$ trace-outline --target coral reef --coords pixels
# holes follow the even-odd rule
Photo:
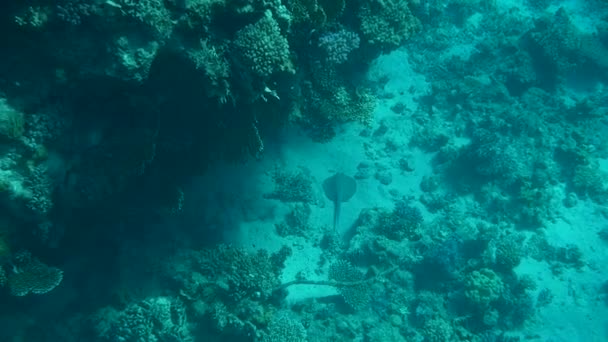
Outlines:
[[[245,67],[251,72],[265,80],[277,72],[282,72],[295,73],[294,67],[291,61],[290,51],[288,42],[281,32],[279,25],[273,17],[272,12],[266,11],[263,17],[256,22],[245,27],[237,32],[234,44],[240,59]]]
[[[472,272],[468,275],[465,281],[465,296],[470,303],[480,309],[484,310],[499,299],[505,289],[501,279],[496,273],[489,269],[480,269]]]
[[[358,48],[359,48],[360,40],[356,33],[342,29],[342,30],[335,32],[329,32],[322,35],[319,39],[318,46],[325,53],[325,62],[332,64],[341,64],[347,61],[350,53]]]
[[[63,271],[55,267],[49,266],[43,263],[33,256],[28,252],[19,252],[14,258],[11,271],[6,276],[6,285],[12,295],[20,297],[30,294],[41,295],[51,291],[57,287],[63,281]]]
[[[307,237],[310,232],[311,228],[308,222],[309,218],[311,214],[311,208],[309,204],[305,203],[303,204],[297,203],[293,208],[285,217],[285,221],[276,224],[276,228],[277,232],[280,236],[285,236],[294,235],[298,236]]]
[[[247,298],[258,299],[268,297],[279,283],[278,276],[281,269],[284,256],[280,253],[269,255],[264,249],[252,254],[242,249],[223,245],[213,249],[207,249],[185,255],[173,261],[173,266],[182,268],[186,265],[192,265],[190,269],[184,269],[185,273],[179,272],[172,275],[185,285],[184,291],[196,299],[200,291],[206,292],[211,291],[224,298],[233,302],[237,302]],[[198,276],[189,274],[194,271]]]
[[[306,337],[307,337],[306,331],[301,323],[284,315],[274,318],[269,325],[267,334],[259,341],[264,342],[302,342],[307,341]]]
[[[0,99],[0,138],[4,140],[6,139],[11,140],[20,138],[23,134],[25,130],[25,121],[24,114],[20,112],[8,104],[5,99]]]
[[[194,340],[188,326],[186,309],[184,305],[179,299],[166,297],[154,297],[138,302],[132,303],[122,311],[116,311],[111,308],[102,309],[96,314],[97,321],[94,327],[98,336],[107,341],[113,341],[117,340],[130,342],[145,341],[159,342],[164,341],[170,341],[189,342]]]
[[[316,199],[312,187],[312,181],[309,175],[307,175],[303,170],[291,172],[277,169],[272,176],[275,184],[275,188],[273,192],[265,195],[266,198],[275,199],[285,202],[296,202],[311,203],[317,200]]]
[[[222,103],[227,103],[230,96],[230,83],[231,67],[225,56],[225,50],[221,47],[217,47],[207,40],[201,40],[200,45],[195,48],[188,50],[188,57],[194,64],[196,69],[202,71],[207,79],[207,90],[205,93],[210,97],[216,97]]]
[[[472,0],[107,0],[40,0],[0,3],[1,36],[0,77],[0,292],[0,341],[185,341],[516,341],[520,339],[556,340],[553,331],[576,331],[584,341],[600,336],[606,295],[605,248],[608,193],[606,128],[608,68],[608,7],[599,0],[585,0],[576,4],[537,0],[519,3]],[[318,195],[319,177],[340,169],[356,171],[358,193],[343,211],[344,232],[326,228],[328,206]],[[585,317],[586,331],[547,318],[569,309],[574,317]]]
[[[409,1],[390,0],[386,1],[373,0],[362,4],[358,15],[361,21],[361,29],[364,39],[368,44],[380,46],[384,48],[394,48],[413,35],[420,27],[420,21],[411,13]]]
[[[365,307],[369,304],[371,294],[369,291],[369,287],[365,284],[359,284],[361,285],[349,286],[339,286],[338,290],[346,303],[354,310],[359,310]],[[347,283],[360,281],[364,279],[364,274],[345,260],[338,260],[330,265],[328,273],[328,279]]]
[[[419,209],[408,204],[406,200],[400,200],[395,205],[395,207],[392,212],[384,212],[380,213],[376,226],[376,231],[380,234],[386,236],[387,238],[399,241],[403,239],[408,239],[413,240],[417,239],[420,233],[419,230],[424,220],[422,215]]]

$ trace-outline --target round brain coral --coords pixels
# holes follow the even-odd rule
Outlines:
[[[481,308],[485,308],[489,307],[491,303],[499,299],[504,290],[504,285],[500,277],[492,270],[485,268],[484,269],[476,270],[470,273],[465,280],[465,296],[472,305]]]

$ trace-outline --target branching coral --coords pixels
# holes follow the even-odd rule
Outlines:
[[[420,28],[420,22],[411,12],[409,8],[409,1],[401,0],[373,0],[375,1],[364,2],[360,9],[359,16],[361,23],[361,30],[365,39],[369,44],[384,47],[393,48],[398,46],[405,40],[414,34]]]
[[[261,342],[305,342],[307,335],[306,331],[303,325],[299,322],[290,318],[285,315],[280,315],[274,319],[273,319],[268,328],[268,333],[262,338]]]
[[[222,103],[226,103],[230,94],[230,86],[229,82],[230,74],[230,65],[224,55],[224,51],[207,40],[201,40],[200,45],[193,49],[188,50],[187,56],[194,64],[197,70],[201,70],[204,74],[207,80],[206,94],[210,97],[216,97]]]
[[[355,121],[365,124],[370,124],[372,120],[373,114],[375,107],[375,97],[363,89],[359,89],[354,91],[349,91],[345,86],[340,86],[332,90],[331,95],[325,96],[321,95],[318,100],[318,109],[321,117],[333,123],[342,123]]]
[[[153,41],[144,41],[140,42],[139,39],[131,39],[125,35],[116,40],[112,47],[114,55],[112,65],[106,69],[106,73],[114,77],[128,81],[143,82],[148,78],[152,64],[156,57],[160,46],[159,42]]]
[[[46,166],[37,166],[31,168],[28,183],[29,191],[31,195],[27,198],[27,207],[37,214],[41,215],[45,215],[49,213],[53,206],[52,192],[55,189],[52,181],[48,174]]]
[[[60,138],[64,136],[66,130],[69,126],[69,120],[56,113],[48,113],[31,113],[27,115],[26,126],[22,141],[30,150],[34,151],[35,155],[38,159],[44,159],[48,153],[45,153],[46,145],[57,141]]]
[[[526,36],[528,47],[533,58],[543,63],[543,68],[547,68],[544,73],[551,78],[564,76],[563,72],[570,70],[576,65],[576,51],[579,47],[579,33],[573,24],[566,11],[562,8],[555,13],[552,18],[542,18],[535,23],[535,28]],[[553,75],[547,75],[551,71],[556,73]]]
[[[263,79],[267,78],[278,72],[285,72],[294,73],[294,67],[291,60],[289,45],[288,41],[283,35],[277,22],[270,11],[266,11],[263,17],[256,22],[246,26],[237,33],[234,42],[234,46],[240,61],[250,72]]]
[[[331,64],[341,64],[347,61],[350,53],[358,48],[360,43],[360,38],[356,33],[342,29],[336,32],[329,32],[322,35],[319,39],[318,45],[324,53],[325,61]]]
[[[5,285],[7,281],[7,277],[6,272],[3,267],[0,266],[0,287]]]
[[[334,127],[347,122],[358,122],[365,125],[371,125],[376,105],[376,97],[365,87],[356,88],[350,87],[347,78],[340,74],[333,65],[327,62],[314,62],[310,67],[309,72],[314,81],[302,87],[301,99],[292,114],[292,120],[305,128],[312,139],[319,142],[325,142],[331,140],[335,134]]]
[[[573,189],[582,197],[586,197],[587,196],[596,201],[602,203],[608,202],[608,175],[599,168],[598,163],[590,162],[586,164],[579,165],[574,168],[574,174],[571,180]]]
[[[59,21],[75,26],[80,25],[84,22],[90,21],[92,16],[103,15],[104,8],[107,8],[110,1],[104,3],[100,2],[93,2],[86,0],[66,0],[56,2],[56,16]]]
[[[304,171],[288,172],[280,170],[276,170],[273,175],[273,179],[275,183],[275,187],[273,192],[265,196],[266,198],[275,199],[285,202],[300,202],[309,203],[313,202],[315,198],[312,187],[312,179]]]
[[[294,24],[299,24],[310,25],[314,27],[320,27],[330,22],[335,21],[340,18],[344,11],[346,6],[346,0],[286,0],[286,6],[292,14]]]
[[[20,27],[27,28],[34,30],[40,30],[44,28],[48,24],[51,11],[48,7],[36,6],[28,6],[22,13],[15,16],[14,20]]]
[[[171,17],[171,13],[165,6],[164,2],[161,0],[121,0],[116,2],[116,5],[120,8],[122,13],[137,20],[149,29],[155,38],[162,40],[168,38],[171,34],[175,23]]]
[[[327,19],[326,15],[323,10],[318,4],[317,0],[287,0],[286,5],[289,10],[292,14],[292,20],[294,24],[312,24],[316,26],[320,26],[325,23]]]
[[[482,177],[499,177],[509,183],[511,183],[519,179],[530,176],[526,167],[531,164],[531,157],[522,157],[519,148],[524,148],[520,144],[510,137],[503,136],[484,128],[480,128],[475,131],[472,140],[472,142],[467,151],[465,152],[470,159],[476,173]]]
[[[449,341],[454,340],[455,336],[454,331],[452,324],[444,319],[438,318],[429,320],[422,328],[422,333],[425,342],[438,342]]]
[[[0,98],[0,139],[5,140],[13,140],[18,138],[22,136],[25,130],[25,119],[23,113],[15,109],[7,103],[5,99]]]
[[[243,249],[224,245],[211,249],[206,249],[181,255],[171,262],[169,266],[183,271],[172,270],[171,276],[183,283],[183,292],[189,296],[196,297],[206,296],[232,303],[240,301],[246,298],[257,299],[267,298],[279,283],[279,277],[283,264],[289,253],[289,249],[283,249],[276,253],[271,255],[264,250],[260,250],[255,253],[249,253]]]
[[[11,251],[11,244],[9,239],[10,237],[10,233],[5,227],[1,227],[0,230],[0,260],[4,260],[9,257],[10,257]],[[0,287],[2,284],[1,279],[0,281]],[[1,222],[0,224],[4,224],[4,222]],[[2,270],[0,273],[4,272]],[[2,278],[1,275],[0,278]]]
[[[400,241],[404,239],[417,239],[420,234],[419,229],[424,220],[422,214],[419,209],[410,205],[405,200],[401,200],[396,203],[395,207],[392,212],[383,211],[378,214],[378,218],[375,229],[378,233],[385,236],[390,239]]]
[[[524,254],[522,246],[524,238],[518,235],[513,234],[501,238],[496,241],[494,254],[496,266],[502,271],[509,272],[519,264]]]
[[[156,297],[132,303],[123,311],[118,312],[111,308],[102,310],[98,313],[96,330],[99,337],[109,341],[117,340],[127,342],[148,341],[152,342],[173,341],[188,342],[194,340],[188,328],[186,309],[182,302],[174,298],[162,297]]]
[[[306,203],[302,204],[296,204],[291,212],[285,216],[285,221],[276,225],[277,233],[281,236],[286,236],[293,235],[305,237],[307,236],[310,228],[308,221],[311,214],[311,209],[309,204]]]

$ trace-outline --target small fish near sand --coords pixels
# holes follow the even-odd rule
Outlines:
[[[340,172],[339,172],[334,175],[326,179],[323,183],[323,187],[326,197],[334,203],[334,218],[333,223],[335,232],[339,227],[340,216],[341,210],[341,204],[351,199],[356,192],[357,188],[357,184],[355,179]]]

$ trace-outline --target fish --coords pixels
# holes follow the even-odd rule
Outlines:
[[[351,199],[356,192],[357,188],[357,184],[355,179],[340,172],[324,180],[323,185],[325,196],[334,203],[334,212],[333,223],[334,229],[336,232],[339,227],[341,208],[341,204]]]

